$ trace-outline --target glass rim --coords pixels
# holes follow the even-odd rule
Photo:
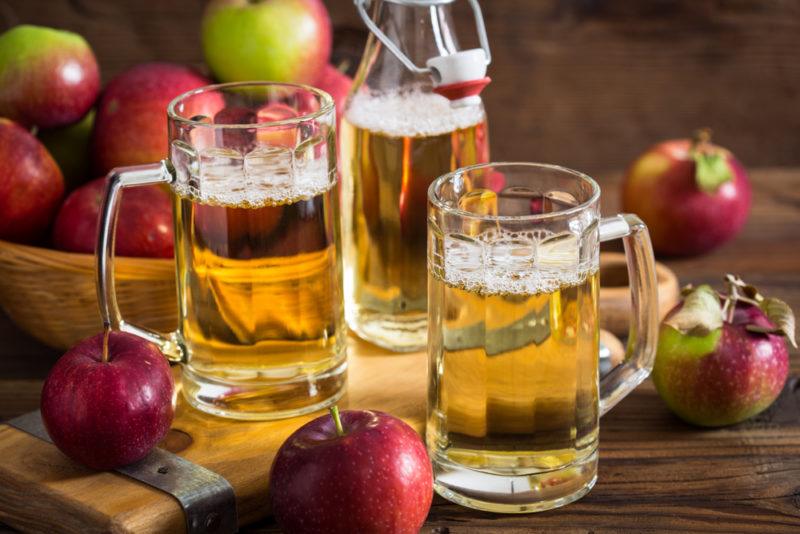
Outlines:
[[[428,199],[430,203],[440,210],[446,213],[472,219],[487,221],[503,221],[507,222],[542,221],[555,219],[578,214],[594,205],[599,199],[601,191],[597,182],[585,173],[559,165],[533,162],[515,162],[493,162],[477,164],[457,169],[439,177],[432,182],[428,190]],[[591,194],[589,198],[577,205],[564,210],[546,213],[522,215],[481,215],[457,207],[447,206],[436,191],[445,183],[466,172],[493,167],[507,168],[514,167],[544,169],[565,173],[591,186]]]
[[[184,92],[173,99],[167,106],[167,115],[170,120],[185,125],[215,129],[255,129],[298,124],[319,118],[334,111],[334,103],[330,94],[320,89],[304,84],[285,82],[257,81],[244,81],[213,84],[204,86]],[[273,121],[257,123],[217,124],[194,120],[180,115],[175,108],[183,101],[194,96],[215,91],[246,87],[254,88],[261,87],[281,87],[307,91],[319,98],[320,104],[319,109],[309,113],[295,117]]]

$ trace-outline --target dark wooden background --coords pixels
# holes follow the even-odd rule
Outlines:
[[[495,61],[489,71],[495,82],[484,92],[490,118],[493,158],[537,160],[564,164],[595,174],[622,169],[640,150],[661,139],[688,135],[699,126],[714,127],[718,141],[736,152],[749,166],[797,166],[800,159],[800,0],[483,0],[483,7]],[[0,30],[18,23],[35,23],[75,30],[86,37],[98,55],[104,80],[137,63],[152,60],[176,61],[201,67],[200,22],[205,0],[0,0]],[[337,58],[359,58],[366,33],[351,0],[326,0],[334,20]],[[463,35],[474,33],[469,8],[458,6],[458,23]]]

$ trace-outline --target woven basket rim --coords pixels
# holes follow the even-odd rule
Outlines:
[[[15,257],[19,260],[36,264],[49,266],[64,270],[95,270],[95,254],[69,252],[55,249],[0,240],[0,256]],[[173,258],[143,258],[137,257],[115,256],[115,272],[136,273],[140,268],[149,271],[174,271],[175,262]],[[144,278],[149,278],[145,274]]]

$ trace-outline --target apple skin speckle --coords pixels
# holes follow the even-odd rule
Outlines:
[[[403,421],[385,413],[374,411],[344,411],[340,413],[345,436],[338,436],[331,415],[324,415],[308,423],[293,433],[280,448],[273,463],[270,480],[270,499],[273,512],[284,533],[311,533],[409,534],[419,532],[432,502],[432,471],[425,447],[417,433]]]
[[[781,392],[787,378],[789,366],[788,350],[784,339],[779,335],[755,333],[746,330],[746,325],[751,324],[768,327],[772,326],[764,313],[757,307],[749,304],[738,303],[731,322],[725,322],[721,328],[705,337],[684,335],[667,325],[662,325],[659,338],[658,353],[652,376],[658,392],[673,412],[687,422],[701,426],[721,426],[733,424],[749,418],[768,408]]]

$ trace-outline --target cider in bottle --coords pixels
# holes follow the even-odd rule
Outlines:
[[[489,160],[488,134],[485,111],[479,93],[488,82],[485,70],[491,59],[478,1],[470,0],[475,15],[481,48],[460,51],[451,14],[453,0],[356,0],[359,12],[371,31],[344,114],[340,136],[340,154],[343,194],[343,225],[346,313],[349,327],[363,339],[394,351],[415,351],[425,347],[427,312],[426,234],[427,190],[433,179],[461,167]]]

